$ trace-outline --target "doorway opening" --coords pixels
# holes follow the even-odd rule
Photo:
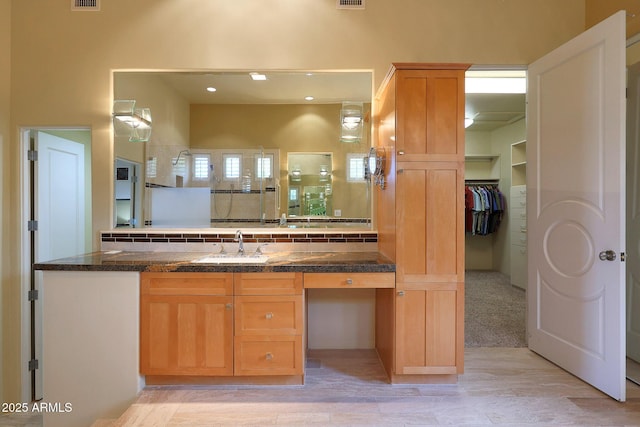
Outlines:
[[[526,67],[473,67],[466,73],[465,120],[465,188],[467,212],[465,226],[465,347],[526,347],[526,180]]]
[[[21,329],[22,343],[21,354],[24,361],[22,371],[23,401],[36,401],[42,399],[42,336],[41,273],[33,269],[34,263],[81,254],[90,251],[91,244],[91,133],[89,128],[33,128],[21,128],[20,168],[21,172],[21,218],[23,218],[21,230],[22,274],[22,290],[23,300]]]

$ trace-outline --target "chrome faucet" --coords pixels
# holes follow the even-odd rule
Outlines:
[[[236,232],[234,241],[235,241],[239,242],[238,253],[238,254],[243,255],[245,254],[243,243],[243,236],[241,230],[237,230]]]

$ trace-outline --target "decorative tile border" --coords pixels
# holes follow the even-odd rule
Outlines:
[[[115,232],[101,232],[101,242],[124,243],[234,243],[235,232],[159,232],[155,231]],[[253,233],[243,231],[243,242],[248,243],[377,243],[377,232],[307,232],[285,233]]]

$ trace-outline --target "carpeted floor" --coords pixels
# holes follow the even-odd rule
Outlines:
[[[526,347],[526,295],[525,291],[511,285],[508,276],[494,271],[468,270],[466,274],[465,287],[465,347]]]

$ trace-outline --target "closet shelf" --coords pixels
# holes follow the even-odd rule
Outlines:
[[[495,160],[499,158],[499,155],[485,154],[472,154],[468,155],[465,155],[465,161],[472,161],[470,162],[478,161],[482,161],[486,162]]]

